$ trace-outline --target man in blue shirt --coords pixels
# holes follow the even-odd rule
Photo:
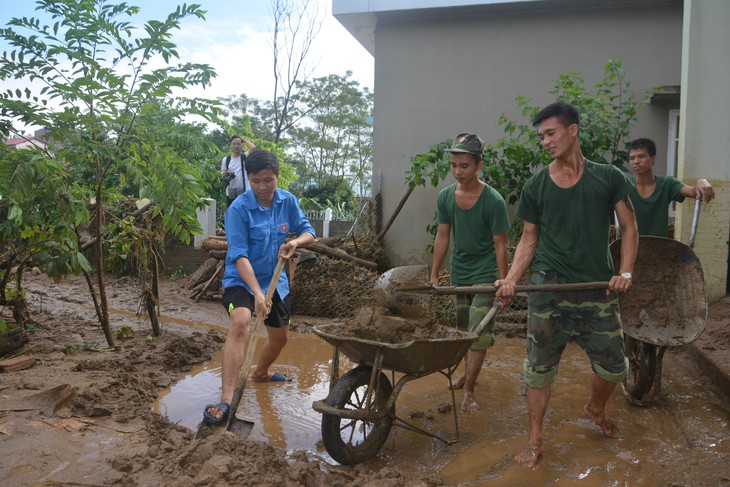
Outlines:
[[[255,370],[251,373],[251,380],[263,382],[291,380],[279,373],[270,375],[268,370],[287,342],[290,308],[289,284],[287,275],[281,274],[272,301],[266,302],[265,295],[271,281],[279,256],[289,260],[297,247],[314,241],[315,231],[301,210],[298,200],[291,193],[277,188],[279,164],[275,153],[264,150],[254,150],[248,156],[245,164],[250,189],[232,203],[226,214],[226,231],[228,247],[223,283],[224,291],[222,302],[230,316],[229,328],[223,354],[221,403],[206,406],[204,417],[210,423],[221,424],[226,421],[238,374],[243,362],[243,353],[249,338],[252,314],[264,313],[268,336]],[[286,242],[288,233],[294,233],[297,237]]]

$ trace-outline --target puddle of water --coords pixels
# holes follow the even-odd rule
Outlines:
[[[281,372],[295,380],[287,383],[262,383],[248,382],[239,406],[238,417],[256,423],[250,438],[259,441],[264,441],[285,450],[305,450],[318,453],[317,443],[320,439],[321,415],[311,408],[312,402],[325,398],[329,388],[329,378],[332,349],[325,341],[308,334],[290,333],[289,341],[271,370]],[[205,404],[218,402],[220,398],[221,366],[222,352],[218,352],[211,362],[195,368],[172,387],[164,390],[153,405],[153,411],[165,416],[172,421],[192,430],[197,430]],[[355,365],[346,360],[341,365],[347,370]],[[258,349],[263,346],[264,340],[259,340]]]
[[[404,472],[441,472],[448,485],[573,485],[588,486],[601,485],[632,486],[661,484],[666,466],[679,464],[688,453],[701,460],[730,454],[728,435],[730,411],[698,378],[696,368],[688,359],[675,360],[670,353],[665,357],[663,384],[665,402],[648,408],[638,408],[628,405],[618,387],[608,406],[608,415],[616,419],[626,435],[625,441],[604,439],[597,426],[582,416],[582,407],[590,395],[590,366],[582,350],[572,344],[568,346],[562,360],[560,375],[554,388],[544,427],[546,452],[536,471],[527,471],[513,463],[513,456],[526,445],[527,417],[525,389],[521,374],[525,341],[518,339],[501,339],[489,352],[475,391],[481,410],[473,414],[459,413],[460,441],[452,445],[400,428],[394,428],[377,456],[361,467],[377,469],[388,465]],[[312,409],[311,403],[327,395],[332,347],[315,335],[291,333],[289,342],[272,369],[296,377],[292,383],[270,384],[249,383],[239,410],[239,417],[256,422],[251,438],[289,450],[307,450],[332,462],[327,452],[316,446],[320,440],[321,415]],[[205,404],[218,401],[220,384],[220,354],[212,362],[196,369],[162,394],[153,407],[155,411],[193,430],[197,429]],[[452,404],[446,378],[439,373],[408,382],[396,400],[397,415],[430,432],[449,439],[454,437],[453,414],[438,412],[439,406]],[[341,357],[340,373],[344,374],[356,365]],[[456,391],[457,408],[461,400],[461,391]]]
[[[162,314],[157,318],[161,325],[179,325],[200,330],[213,330],[223,332],[227,332],[227,326],[223,326],[206,323],[196,320],[189,320]],[[135,312],[113,308],[109,308],[110,315],[116,315],[129,317],[144,321],[149,322],[149,317],[145,314],[139,314]],[[79,307],[89,310],[94,310],[94,306],[83,304]],[[223,317],[222,322],[227,322],[223,310],[221,313]],[[174,309],[170,311],[176,311]]]
[[[36,470],[36,467],[29,465],[18,465],[20,466],[13,467],[10,471],[8,475],[10,477],[16,477],[24,475],[32,472]]]

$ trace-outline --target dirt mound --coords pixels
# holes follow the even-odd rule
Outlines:
[[[427,339],[450,338],[459,333],[452,328],[448,328],[439,324],[432,318],[425,317],[421,318],[407,318],[393,315],[387,308],[375,306],[361,308],[352,319],[346,321],[346,325],[336,328],[338,336],[352,337],[386,343],[402,343],[419,339]]]
[[[352,316],[360,307],[373,305],[375,301],[374,296],[374,285],[380,275],[378,271],[371,270],[352,262],[319,256],[313,259],[301,263],[297,266],[294,280],[291,287],[292,305],[292,313],[311,316],[334,318],[340,318]]]

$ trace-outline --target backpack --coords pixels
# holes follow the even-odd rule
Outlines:
[[[243,152],[241,152],[242,177],[243,181],[243,187],[244,193],[246,190],[246,181],[244,175],[243,176],[244,170],[244,166],[246,159],[246,154]],[[230,154],[226,156],[226,171],[229,171],[229,166],[232,156],[231,154]]]

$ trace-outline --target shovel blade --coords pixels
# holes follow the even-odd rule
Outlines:
[[[197,439],[204,439],[206,438],[217,429],[221,427],[212,425],[206,421],[202,420],[199,425],[194,438]]]
[[[418,318],[426,316],[429,310],[429,296],[403,294],[398,291],[402,288],[423,287],[428,286],[428,266],[422,265],[397,267],[390,269],[380,276],[374,287],[375,298],[378,305],[389,309],[394,313],[403,317]]]
[[[234,419],[229,425],[227,429],[228,432],[245,437],[248,437],[251,433],[255,424],[256,423],[246,420]]]
[[[245,437],[248,437],[251,433],[255,425],[255,423],[251,421],[235,419],[225,428],[227,432]],[[223,430],[221,425],[212,425],[204,420],[199,425],[195,434],[195,439],[204,439],[214,434],[218,433]]]

